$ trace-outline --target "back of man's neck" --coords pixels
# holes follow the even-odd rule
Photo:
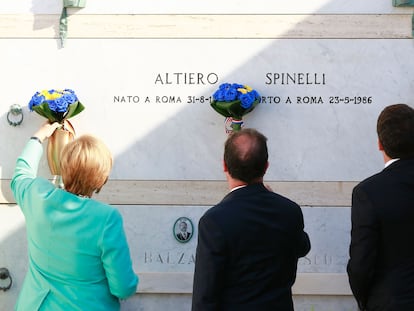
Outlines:
[[[250,184],[260,183],[263,182],[263,178],[260,178],[256,179],[250,183],[245,182],[240,180],[229,177],[228,180],[228,184],[229,188],[231,191],[235,189],[236,188],[238,188],[246,186]]]

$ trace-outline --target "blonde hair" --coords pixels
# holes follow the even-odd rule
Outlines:
[[[72,193],[79,195],[92,196],[93,191],[98,192],[106,182],[112,167],[112,154],[104,143],[97,138],[90,135],[82,135],[65,146],[61,154],[60,164],[61,168],[62,179],[66,190]]]

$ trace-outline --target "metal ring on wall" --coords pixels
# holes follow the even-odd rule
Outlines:
[[[9,290],[11,287],[13,282],[9,272],[7,268],[0,268],[0,281],[1,281],[9,279],[8,283],[7,283],[4,285],[1,284],[4,282],[0,282],[0,290],[5,291]]]
[[[7,120],[10,126],[17,126],[21,124],[23,121],[23,112],[21,106],[17,104],[15,104],[11,106],[9,111],[7,114]]]

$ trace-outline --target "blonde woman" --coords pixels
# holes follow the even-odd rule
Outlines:
[[[52,310],[107,311],[120,310],[120,299],[125,299],[136,292],[138,278],[132,268],[132,263],[120,213],[115,208],[92,199],[92,194],[100,190],[105,183],[112,167],[112,154],[100,140],[91,136],[82,136],[69,143],[62,152],[61,163],[62,178],[66,189],[57,188],[48,180],[37,176],[38,165],[43,152],[42,142],[53,134],[59,123],[45,123],[27,143],[17,162],[11,185],[14,196],[25,217],[27,230],[29,261],[28,271],[14,310],[21,311]]]

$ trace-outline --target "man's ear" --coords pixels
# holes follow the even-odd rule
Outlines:
[[[228,172],[228,168],[224,160],[222,161],[223,165],[223,170],[224,172]]]
[[[380,151],[384,151],[384,149],[382,144],[378,139],[378,147]]]

